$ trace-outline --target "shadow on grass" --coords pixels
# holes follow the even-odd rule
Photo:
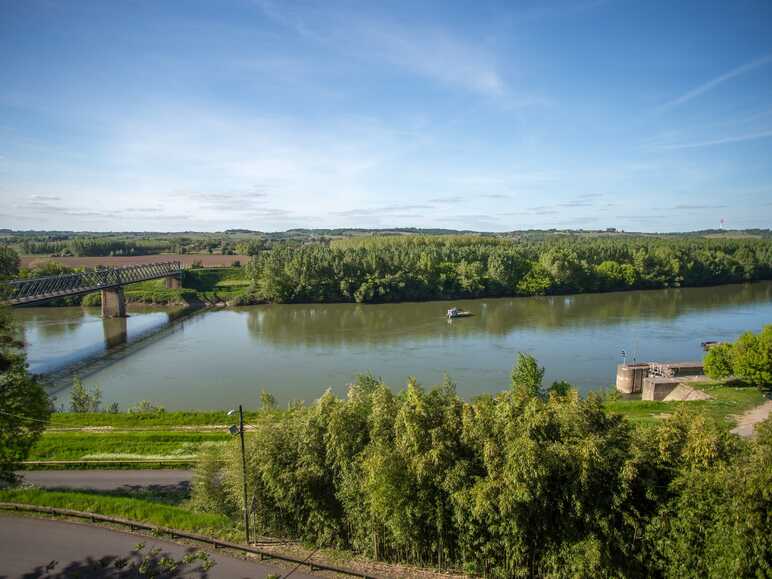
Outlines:
[[[99,496],[122,498],[139,499],[161,503],[173,506],[178,506],[189,500],[191,496],[191,485],[189,481],[182,481],[176,484],[160,485],[126,485],[115,490],[83,489],[77,489],[69,487],[50,487],[46,489],[51,491],[74,492]]]

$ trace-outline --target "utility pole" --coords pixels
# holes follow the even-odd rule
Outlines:
[[[247,488],[247,474],[245,450],[244,429],[244,421],[242,405],[239,405],[240,426],[239,427],[241,449],[242,465],[243,489],[243,498],[244,506],[243,511],[246,542],[248,545],[250,542],[249,519],[248,509]]]
[[[246,543],[249,544],[250,538],[248,504],[247,491],[247,474],[244,431],[244,426],[243,407],[239,404],[239,426],[232,425],[228,429],[229,433],[235,436],[237,433],[240,437],[240,442],[242,469],[243,495],[243,514]],[[234,414],[235,410],[231,409],[226,413],[229,417]]]

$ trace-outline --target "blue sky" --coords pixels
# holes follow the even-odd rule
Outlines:
[[[269,0],[74,2],[0,0],[0,226],[18,229],[150,230],[286,229],[293,227],[440,227],[500,231],[531,228],[619,228],[631,231],[671,231],[718,227],[722,217],[729,228],[772,227],[772,5],[769,1],[669,2],[626,0],[568,0],[561,2],[297,2]]]

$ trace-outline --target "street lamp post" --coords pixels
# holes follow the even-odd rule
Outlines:
[[[247,475],[244,434],[244,427],[243,408],[240,404],[238,408],[239,414],[239,421],[238,434],[240,435],[240,439],[242,466],[243,498],[244,507],[243,512],[246,544],[250,544],[249,518],[248,511],[247,486]],[[236,427],[232,426],[228,429],[232,434],[236,434]],[[235,412],[232,410],[228,412],[229,416]]]

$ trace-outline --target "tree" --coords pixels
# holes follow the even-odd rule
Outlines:
[[[15,480],[14,469],[15,464],[25,459],[44,429],[50,414],[49,399],[43,387],[27,373],[26,357],[19,342],[14,338],[15,328],[10,314],[6,308],[0,308],[0,480],[11,481]]]
[[[18,254],[11,248],[4,245],[0,245],[0,281],[14,276],[18,274],[20,262]]]
[[[709,350],[704,359],[704,367],[707,375],[716,379],[722,379],[733,375],[761,388],[772,385],[772,325],[766,325],[758,335],[748,332],[744,333],[734,344],[718,344]]]
[[[511,378],[511,384],[513,389],[518,392],[527,396],[537,396],[541,394],[542,383],[545,371],[544,367],[539,367],[535,358],[531,355],[520,352],[518,355],[518,361],[512,371]]]
[[[718,344],[711,347],[704,358],[704,370],[707,375],[714,379],[724,379],[731,375],[733,371],[732,366],[733,350],[731,344]]]
[[[264,389],[260,392],[260,404],[262,409],[267,410],[274,409],[276,406],[276,402],[275,398],[271,393]]]
[[[748,332],[742,335],[734,345],[732,349],[732,366],[734,374],[759,387],[769,386],[772,382],[772,325],[767,325],[758,336]]]
[[[772,567],[772,536],[769,531],[769,513],[772,500],[772,421],[768,420],[757,426],[757,440],[748,444],[741,444],[717,425],[688,413],[680,413],[670,420],[674,422],[647,434],[647,445],[671,450],[669,464],[651,464],[671,473],[662,480],[656,510],[647,526],[642,547],[644,556],[651,559],[653,575],[666,577],[767,577]]]
[[[80,378],[76,376],[73,380],[73,385],[70,394],[70,406],[72,412],[79,413],[98,412],[101,402],[101,390],[99,386],[95,386],[90,390],[84,386]]]

